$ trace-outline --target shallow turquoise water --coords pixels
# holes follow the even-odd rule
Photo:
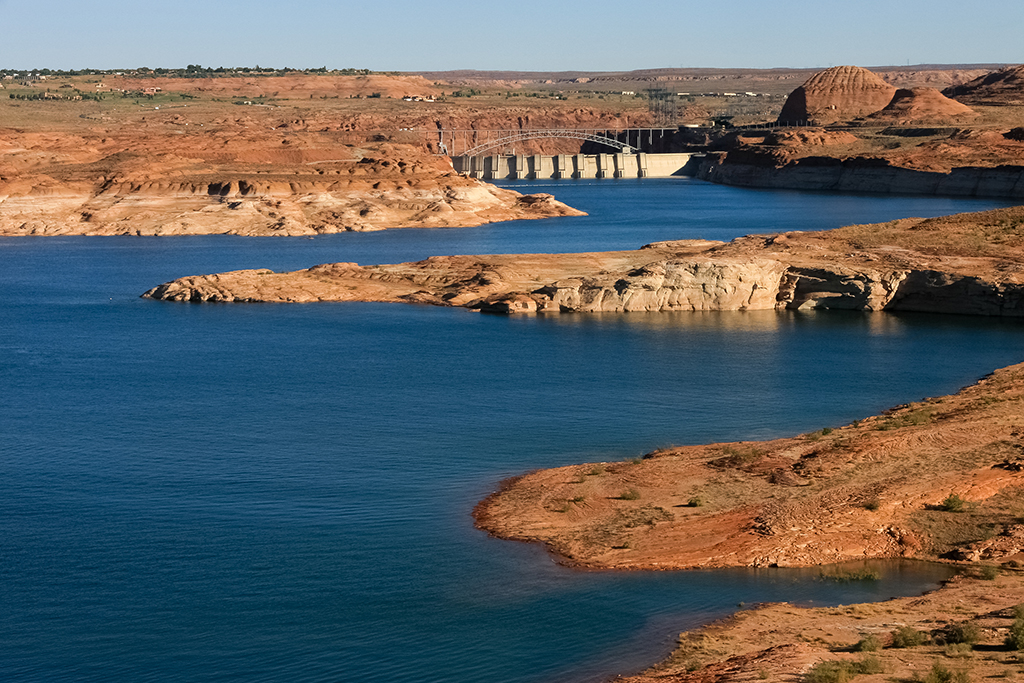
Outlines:
[[[260,305],[181,305],[140,300],[139,292],[175,276],[245,267],[296,268],[329,261],[388,262],[452,253],[600,250],[684,237],[722,238],[789,225],[806,229],[924,214],[921,200],[740,191],[694,182],[604,182],[554,188],[559,196],[592,212],[584,219],[520,222],[467,230],[414,230],[320,238],[41,238],[0,240],[0,678],[7,680],[584,681],[641,667],[667,652],[677,631],[727,613],[739,602],[774,600],[841,604],[922,590],[946,574],[928,565],[886,565],[886,579],[864,586],[816,582],[817,573],[782,570],[629,574],[572,571],[557,566],[538,548],[489,538],[473,529],[469,511],[503,478],[532,468],[631,457],[663,445],[769,437],[840,424],[902,402],[956,390],[990,370],[1022,359],[1021,326],[1012,321],[915,315],[756,313],[585,315],[509,319],[438,308],[372,304]],[[939,202],[937,213],[998,204]]]

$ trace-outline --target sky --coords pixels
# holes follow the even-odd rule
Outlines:
[[[358,68],[386,71],[416,71],[464,69],[538,71],[615,71],[672,67],[818,68],[841,64],[868,66],[927,64],[1024,62],[1024,3],[1019,0],[859,0],[833,1],[695,0],[566,1],[522,0],[514,4],[459,0],[428,3],[409,0],[293,0],[285,2],[266,0],[178,0],[166,3],[125,2],[116,0],[0,0],[0,68],[100,69],[182,67],[187,65]]]

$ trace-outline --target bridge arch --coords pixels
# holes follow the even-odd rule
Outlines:
[[[608,136],[584,131],[551,129],[553,130],[531,130],[514,133],[501,138],[485,142],[462,153],[465,156],[477,156],[487,151],[519,142],[542,139],[562,138],[593,142],[611,147],[627,154],[636,153],[636,149],[627,143],[622,142]]]

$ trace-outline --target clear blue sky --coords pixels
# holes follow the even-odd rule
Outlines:
[[[188,0],[154,3],[107,0],[0,0],[0,68],[81,68],[182,67],[186,65],[363,68],[378,70],[624,70],[666,67],[825,67],[838,64],[877,65],[936,63],[1023,63],[1024,2],[1020,0],[928,0],[767,1],[653,0],[570,2],[523,0],[515,4],[460,0],[431,3],[397,0],[342,1]]]

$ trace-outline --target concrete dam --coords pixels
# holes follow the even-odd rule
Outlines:
[[[653,178],[696,175],[703,154],[681,153],[670,153],[619,152],[602,154],[519,155],[457,156],[450,157],[457,173],[486,180],[505,179],[519,180],[536,179]]]

